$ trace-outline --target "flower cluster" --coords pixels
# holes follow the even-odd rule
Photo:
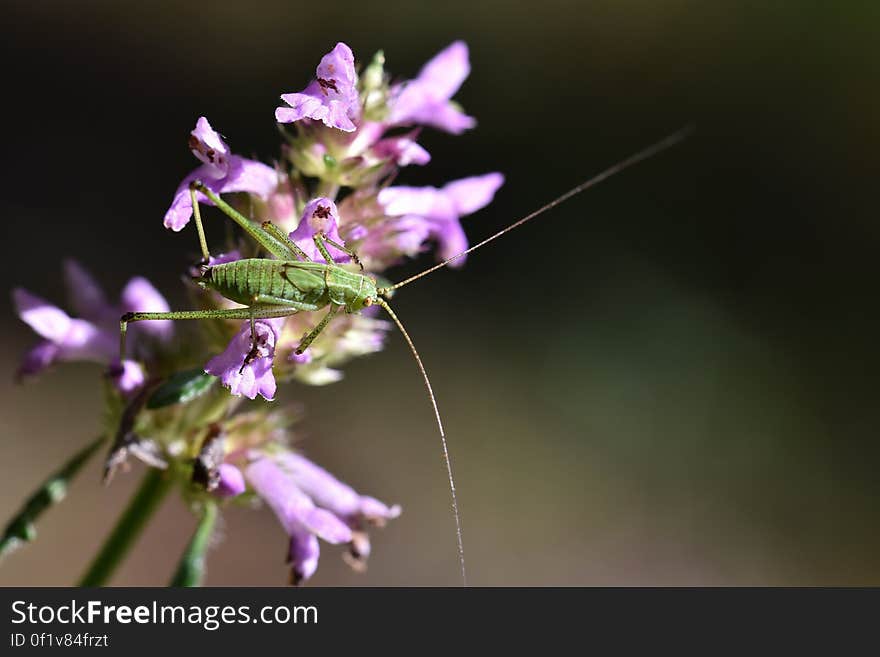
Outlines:
[[[144,384],[144,372],[140,364],[133,360],[119,361],[119,317],[122,313],[140,311],[162,312],[170,310],[164,298],[144,277],[132,278],[123,289],[119,303],[113,304],[108,302],[102,289],[87,271],[77,261],[69,260],[64,263],[64,275],[71,307],[80,317],[72,317],[60,308],[21,288],[13,290],[13,300],[20,318],[44,339],[26,354],[18,370],[18,379],[31,378],[59,361],[95,361],[107,365],[106,374],[121,393],[130,394]],[[159,321],[137,327],[132,336],[133,352],[148,360],[156,347],[169,341],[173,333],[173,324],[169,321]]]
[[[348,545],[345,558],[354,568],[363,569],[371,548],[365,529],[397,517],[401,509],[355,492],[291,447],[291,416],[264,404],[245,405],[244,398],[274,400],[280,382],[293,380],[318,386],[340,380],[345,361],[381,350],[390,325],[369,308],[359,313],[337,313],[315,341],[300,353],[300,340],[317,326],[326,310],[298,313],[279,318],[198,322],[198,335],[174,340],[169,321],[144,321],[132,326],[128,360],[119,361],[117,323],[122,312],[165,312],[169,305],[145,279],[133,278],[113,305],[79,264],[68,262],[65,271],[75,317],[21,289],[13,293],[19,314],[44,340],[25,356],[19,375],[33,376],[57,361],[92,360],[105,364],[112,391],[107,433],[114,440],[107,466],[109,476],[129,453],[182,479],[187,496],[196,504],[259,497],[273,510],[290,541],[291,582],[302,583],[313,575],[318,564],[319,541]],[[478,174],[431,188],[393,185],[403,167],[428,165],[432,157],[418,141],[422,130],[429,127],[456,135],[477,125],[452,99],[470,72],[467,45],[456,41],[431,59],[413,80],[392,80],[385,71],[383,54],[378,52],[359,73],[351,48],[340,42],[320,60],[313,78],[299,92],[284,93],[274,115],[285,137],[279,160],[268,164],[236,154],[205,117],[198,118],[187,145],[200,164],[180,182],[163,220],[166,228],[181,232],[194,217],[193,201],[212,206],[208,193],[221,196],[256,226],[268,221],[307,259],[365,271],[379,280],[386,269],[436,246],[436,257],[444,260],[468,248],[460,219],[486,206],[504,181],[501,173]],[[228,243],[201,264],[201,270],[245,258],[270,256],[246,239]],[[190,295],[201,310],[220,310],[241,307],[216,292],[191,285]],[[327,239],[326,252],[317,247],[316,235]],[[195,180],[204,186],[191,192]]]

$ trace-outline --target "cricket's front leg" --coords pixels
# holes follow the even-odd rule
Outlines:
[[[210,255],[202,222],[200,211],[200,207],[195,187],[191,184],[190,191],[191,203],[195,222],[197,230],[200,247],[202,254],[202,263],[206,265],[210,262]]]
[[[335,315],[339,307],[331,304],[329,311],[325,315],[314,329],[305,335],[296,349],[294,353],[300,356],[326,327]]]
[[[328,264],[332,264],[334,261],[327,247],[329,245],[349,256],[359,267],[361,271],[365,270],[357,254],[352,250],[340,244],[328,237],[322,232],[318,232],[312,237],[318,250],[325,259]]]

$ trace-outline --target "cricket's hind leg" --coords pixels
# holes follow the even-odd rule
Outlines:
[[[140,321],[179,320],[224,319],[234,320],[239,319],[265,319],[286,317],[301,311],[302,308],[289,306],[273,306],[268,305],[246,308],[160,312],[134,312],[123,315],[120,320],[120,359],[124,360],[126,356],[126,348],[127,328],[129,323]]]
[[[299,260],[305,262],[310,262],[312,261],[308,254],[295,243],[281,228],[269,221],[264,221],[262,225],[263,230],[289,249],[292,260]]]

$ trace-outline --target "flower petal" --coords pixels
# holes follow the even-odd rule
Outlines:
[[[347,107],[358,102],[357,83],[358,79],[354,64],[354,56],[349,46],[342,42],[338,42],[334,48],[322,58],[316,70],[316,81],[320,87],[322,93],[331,100],[337,100]]]
[[[433,219],[453,219],[457,217],[455,208],[448,197],[439,190],[433,187],[418,187],[396,186],[386,188],[379,192],[377,199],[382,206],[386,214],[393,216],[416,215]]]
[[[41,336],[57,344],[63,342],[71,327],[72,320],[64,311],[43,299],[32,294],[21,288],[15,288],[13,292],[13,298],[17,313],[22,320]]]
[[[395,88],[390,102],[391,108],[389,123],[401,125],[406,124],[419,124],[431,126],[454,134],[458,134],[476,125],[475,118],[466,115],[457,107],[449,102],[470,72],[467,46],[458,40],[442,51],[426,64],[416,78]]]
[[[476,119],[466,114],[453,103],[446,102],[424,106],[414,117],[413,122],[432,127],[456,135],[473,128],[477,125]]]
[[[320,96],[307,93],[312,86],[311,84],[304,93],[290,93],[281,95],[281,99],[291,107],[277,107],[275,113],[276,121],[283,123],[291,123],[306,118],[311,118],[317,120],[322,120],[326,117],[328,109]],[[313,84],[317,91],[317,83]]]
[[[367,496],[360,497],[360,514],[369,521],[376,522],[397,518],[402,512],[400,505],[394,505],[390,507],[377,499]]]
[[[272,370],[272,366],[279,327],[282,320],[261,320],[254,323],[257,333],[257,352],[251,355],[252,344],[250,322],[244,321],[241,329],[232,339],[225,350],[220,354],[210,359],[204,368],[206,372],[220,377],[223,385],[229,388],[231,394],[235,396],[242,395],[254,400],[258,394],[271,401],[275,397],[276,383]]]
[[[430,162],[431,157],[429,153],[415,141],[414,133],[386,138],[375,143],[373,147],[373,153],[381,159],[391,159],[399,166],[407,166],[411,164],[424,165]]]
[[[351,541],[351,530],[344,522],[328,510],[317,508],[311,498],[298,487],[293,476],[272,457],[265,456],[259,458],[247,466],[245,475],[256,492],[273,510],[284,528],[291,536],[305,530],[332,544],[345,543]]]
[[[436,55],[424,65],[416,79],[434,99],[450,100],[459,89],[470,73],[469,52],[466,43],[462,41],[455,41]]]
[[[70,320],[69,330],[59,344],[60,349],[58,359],[65,361],[75,361],[84,360],[102,362],[109,362],[118,355],[118,333],[103,329],[88,321],[76,318]]]
[[[20,380],[35,376],[50,367],[57,359],[59,352],[59,347],[54,342],[48,341],[42,341],[30,350],[23,359],[16,373],[16,378]]]
[[[145,380],[145,372],[138,362],[130,360],[123,360],[121,364],[118,361],[109,367],[107,374],[115,387],[124,394],[128,395],[140,388],[143,384]]]
[[[432,236],[437,239],[438,245],[438,249],[437,256],[439,260],[446,260],[464,251],[468,248],[468,241],[465,233],[458,219],[457,218],[452,220],[439,222],[435,222],[432,229]],[[464,264],[466,257],[462,256],[454,261],[448,266],[455,267],[459,267]]]
[[[207,166],[211,178],[221,178],[226,176],[229,166],[229,159],[230,151],[228,146],[220,136],[210,125],[207,119],[203,116],[197,120],[196,126],[190,134],[189,146],[194,155]]]
[[[360,507],[360,498],[354,489],[338,480],[326,470],[300,454],[289,452],[285,452],[277,455],[277,461],[281,466],[293,479],[298,487],[310,497],[316,504],[344,517],[349,517],[357,514]]]
[[[339,220],[338,208],[332,200],[320,196],[306,204],[302,217],[297,228],[288,235],[313,261],[324,262],[324,257],[318,250],[313,238],[316,234],[320,232],[330,239],[344,246],[344,242],[338,232]],[[328,249],[335,262],[346,262],[350,259],[348,255],[328,245]]]
[[[500,173],[494,172],[488,174],[460,179],[449,183],[440,190],[447,196],[455,208],[458,216],[464,216],[473,213],[489,204],[493,200],[495,192],[504,184],[504,176]]]
[[[231,262],[236,261],[241,259],[241,254],[236,248],[228,252],[210,256],[208,264],[210,266],[214,266]]]
[[[189,222],[193,211],[189,184],[194,180],[202,180],[207,186],[211,187],[211,179],[204,176],[209,170],[206,165],[202,165],[186,176],[181,182],[175,192],[171,205],[165,214],[163,222],[165,227],[179,233]]]
[[[350,486],[340,481],[326,470],[300,454],[291,452],[283,452],[276,456],[278,463],[291,475],[297,486],[318,505],[349,521],[361,516],[371,520],[396,518],[401,511],[399,506],[388,507],[377,499],[360,495]]]
[[[123,290],[121,297],[122,312],[170,312],[170,307],[165,299],[161,294],[145,277],[134,277],[128,282]],[[169,339],[173,331],[173,322],[169,320],[153,320],[139,323],[136,328],[143,332],[165,340]]]
[[[72,309],[81,317],[92,320],[99,320],[106,316],[110,308],[102,289],[86,269],[78,261],[66,258],[63,264],[65,282]]]
[[[315,535],[303,530],[297,530],[291,534],[288,558],[291,565],[291,572],[290,581],[292,585],[296,586],[311,578],[317,570],[320,553],[320,545]]]
[[[275,169],[260,162],[233,155],[230,159],[229,172],[227,176],[219,186],[219,193],[247,192],[256,195],[265,201],[275,191],[278,185],[278,174]]]
[[[219,480],[217,487],[213,492],[216,495],[222,497],[234,497],[244,492],[246,488],[244,477],[240,469],[231,464],[225,463],[221,463],[218,468]]]

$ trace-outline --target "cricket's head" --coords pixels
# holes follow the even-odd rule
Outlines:
[[[341,270],[337,270],[333,275],[334,282],[345,295],[346,301],[346,310],[351,313],[356,312],[375,304],[379,296],[376,279],[371,275]]]

